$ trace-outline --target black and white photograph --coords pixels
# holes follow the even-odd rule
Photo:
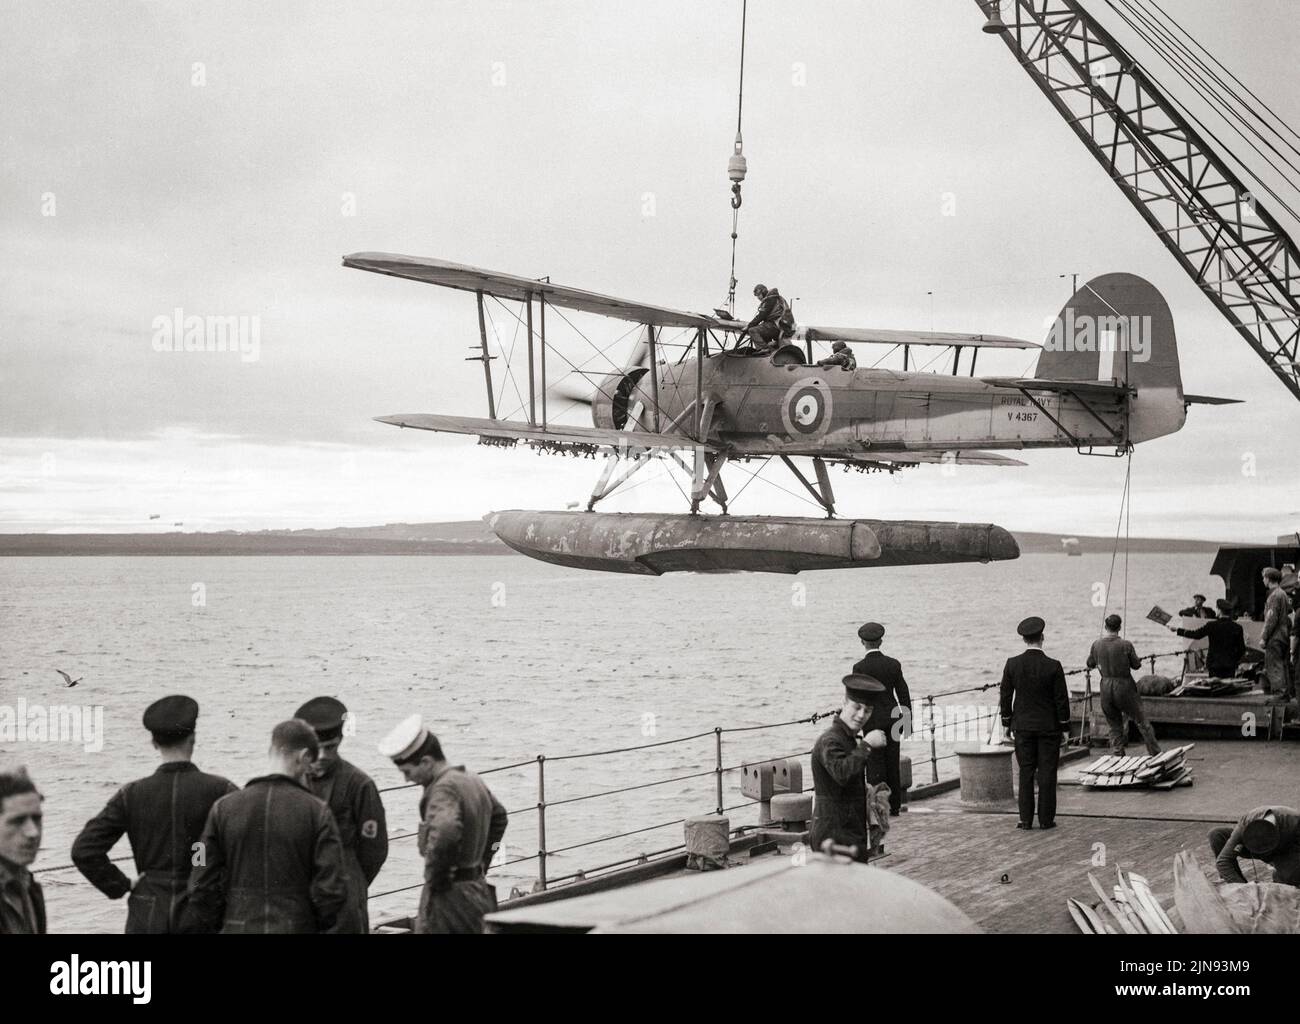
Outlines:
[[[1300,11],[1294,0],[327,0],[0,0],[0,918],[7,993],[56,1006],[182,1009],[201,977],[214,1011],[271,979],[262,1009],[303,1005],[333,973],[373,977],[374,989],[343,986],[336,1008],[448,968],[505,983],[519,960],[563,972],[629,957],[598,936],[642,934],[665,994],[676,972],[750,979],[769,958],[810,980],[831,969],[831,948],[880,963],[879,985],[969,1007],[1029,993],[1142,1012],[1199,1001],[1227,1014],[1290,988],[1274,936],[1300,929]]]

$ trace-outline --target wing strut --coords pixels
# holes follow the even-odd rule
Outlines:
[[[829,478],[824,461],[819,457],[814,457],[813,462],[820,489],[812,484],[798,468],[789,456],[782,454],[780,458],[810,494],[827,511],[827,518],[834,518],[835,514],[833,493],[831,489]]]
[[[482,362],[484,370],[489,414],[489,419],[497,419],[490,363],[495,357],[490,355],[487,339],[483,299],[483,290],[476,290],[476,296],[480,334],[481,356],[470,357],[465,361],[478,360]]]

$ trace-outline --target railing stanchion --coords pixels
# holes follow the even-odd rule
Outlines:
[[[716,780],[717,814],[721,817],[724,808],[723,791],[723,765],[722,732],[721,727],[715,727],[716,766],[715,770]]]
[[[1092,704],[1091,670],[1085,668],[1085,691],[1083,709],[1081,722],[1080,743],[1084,748],[1090,747],[1091,712]]]
[[[932,783],[938,783],[937,762],[937,752],[934,713],[934,696],[926,696],[928,719],[928,727],[930,734],[930,746],[932,774]]]
[[[545,755],[538,755],[536,759],[537,767],[538,799],[537,807],[538,811],[538,855],[539,873],[538,886],[543,892],[547,886],[546,814],[544,767],[545,761]]]

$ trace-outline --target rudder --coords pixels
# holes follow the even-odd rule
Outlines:
[[[1113,273],[1092,279],[1081,287],[1050,325],[1035,375],[1039,379],[1075,381],[1114,381],[1137,390],[1131,401],[1129,436],[1134,443],[1176,432],[1185,422],[1185,408],[1175,331],[1171,312],[1161,293],[1145,279],[1128,273]]]

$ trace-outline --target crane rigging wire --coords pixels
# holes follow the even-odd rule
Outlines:
[[[1300,169],[1251,123],[1242,111],[1262,121],[1257,112],[1243,101],[1212,72],[1197,69],[1192,63],[1204,69],[1203,63],[1171,34],[1142,4],[1142,0],[1119,0],[1147,28],[1160,39],[1167,49],[1159,52],[1161,57],[1218,112],[1231,127],[1259,152],[1241,130],[1231,123],[1231,115],[1294,171],[1300,174]],[[1224,97],[1223,92],[1233,97],[1240,109],[1234,109],[1229,100]],[[1280,141],[1300,155],[1300,150],[1279,136]],[[1269,165],[1280,175],[1286,174],[1269,160]],[[1169,55],[1170,49],[1179,60],[1176,65]]]
[[[1128,55],[1137,64],[1165,95],[1169,101],[1180,113],[1198,126],[1217,146],[1220,154],[1232,154],[1231,148],[1199,117],[1183,104],[1174,99],[1172,93],[1153,75],[1149,69]],[[1171,66],[1183,81],[1199,92],[1198,86],[1166,56],[1167,48],[1162,47],[1158,40],[1153,42],[1150,33],[1117,7],[1115,0],[1106,0],[1107,5],[1149,46]],[[1246,177],[1253,178],[1260,188],[1270,196],[1295,220],[1300,221],[1300,214],[1265,181],[1247,167],[1239,158],[1235,158]],[[1285,172],[1281,172],[1248,138],[1248,143],[1286,180]],[[1230,126],[1245,138],[1244,134],[1229,121]],[[1117,1],[1127,8],[1126,0]],[[1211,102],[1211,108],[1217,110]]]
[[[1199,50],[1221,69],[1284,128],[1300,141],[1300,134],[1266,102],[1253,91],[1211,52],[1165,11],[1156,0],[1147,0],[1156,9],[1172,27],[1184,36]],[[1267,120],[1256,112],[1255,116],[1267,124]],[[1273,131],[1281,137],[1274,127]],[[1246,104],[1238,97],[1239,102]]]
[[[1208,100],[1211,96],[1219,105],[1218,112],[1231,124],[1228,115],[1232,116],[1294,171],[1300,174],[1300,169],[1265,136],[1242,112],[1258,117],[1249,105],[1242,106],[1237,97],[1238,108],[1234,109],[1232,105],[1218,89],[1223,89],[1221,81],[1217,81],[1213,75],[1208,75],[1189,66],[1188,59],[1195,63],[1195,55],[1170,37],[1168,30],[1153,21],[1144,22],[1178,56],[1180,66],[1189,72],[1203,90],[1201,95]],[[1139,0],[1133,4],[1126,4],[1136,17],[1142,18],[1145,11]],[[1270,162],[1270,166],[1279,173],[1283,172]],[[1235,131],[1244,136],[1240,129],[1233,125]],[[1165,61],[1171,60],[1166,53]],[[1225,90],[1231,95],[1231,90]],[[1282,140],[1285,145],[1290,144]]]

